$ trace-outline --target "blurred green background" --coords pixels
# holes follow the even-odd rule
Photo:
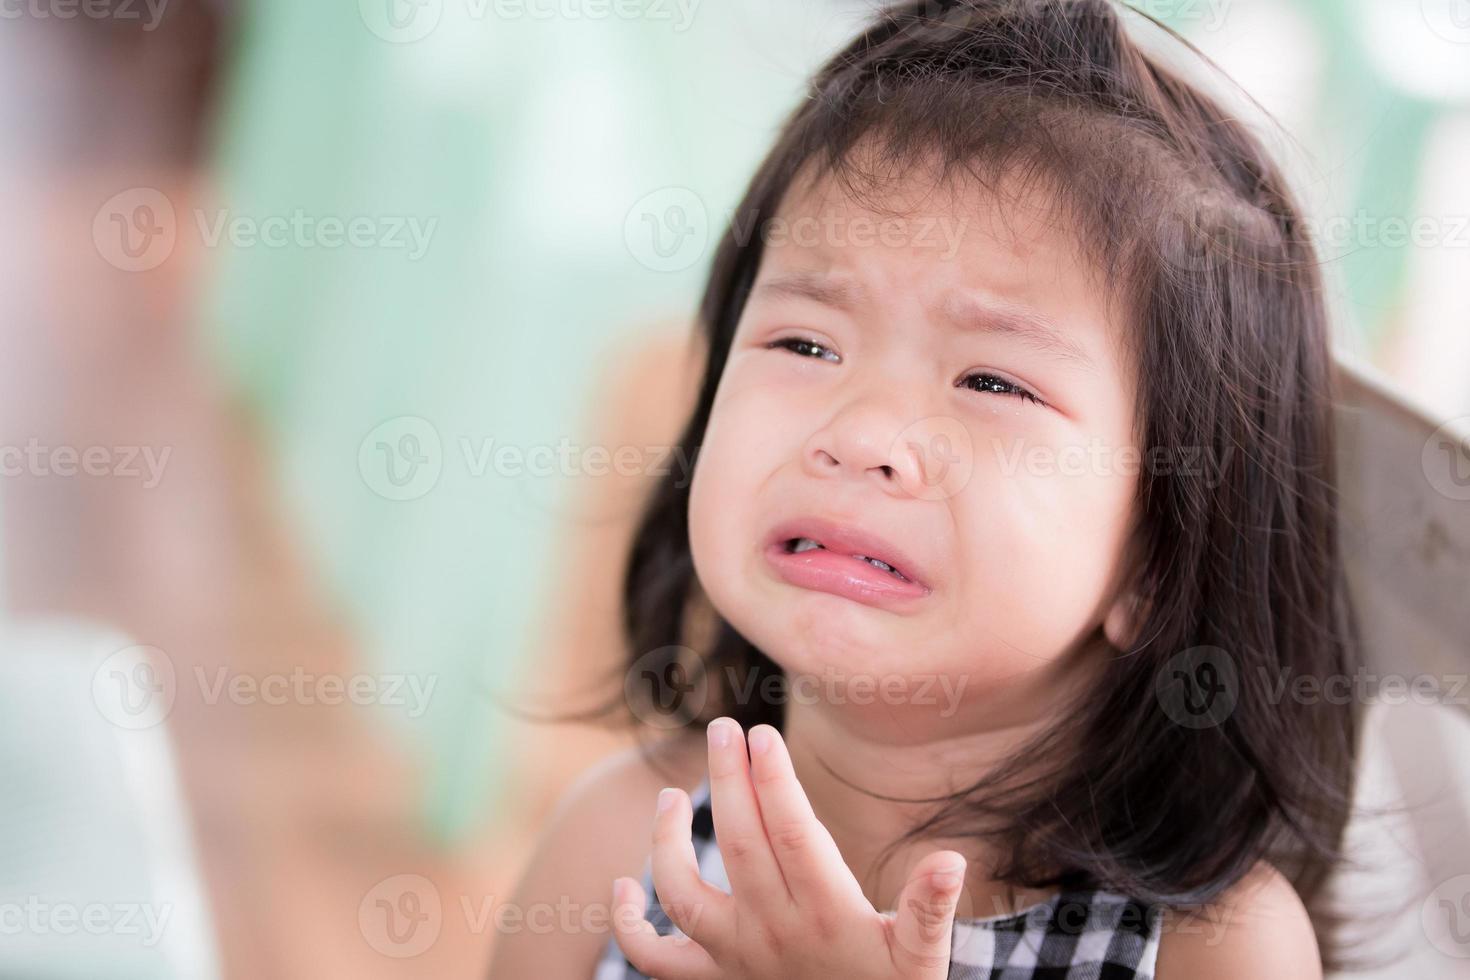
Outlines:
[[[437,672],[444,680],[428,714],[403,721],[401,736],[433,774],[421,811],[428,827],[450,840],[484,819],[504,775],[491,696],[536,662],[532,625],[559,596],[548,559],[571,479],[477,473],[473,461],[486,439],[523,446],[552,445],[596,414],[605,363],[657,323],[691,315],[714,238],[811,69],[871,13],[871,4],[825,0],[711,0],[686,6],[645,0],[638,15],[507,16],[487,0],[363,0],[362,4],[260,0],[240,8],[240,34],[215,138],[221,197],[236,213],[402,216],[433,224],[427,249],[222,248],[203,301],[219,362],[266,418],[273,459],[294,526],[379,670]],[[1317,217],[1470,213],[1455,177],[1467,155],[1470,21],[1455,5],[1356,0],[1137,3],[1199,44],[1281,121],[1293,136],[1270,135]],[[1345,346],[1400,378],[1413,396],[1447,413],[1470,409],[1470,381],[1444,365],[1466,365],[1465,242],[1401,248],[1358,234],[1328,250],[1327,265]],[[415,447],[438,481],[388,500],[372,460]],[[692,241],[667,263],[642,235],[687,220]]]

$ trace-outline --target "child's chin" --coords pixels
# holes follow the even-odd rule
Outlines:
[[[904,657],[895,646],[875,641],[872,630],[848,629],[833,627],[817,637],[793,633],[782,636],[768,654],[790,678],[802,678],[806,684],[822,684],[822,690],[851,683],[875,686],[881,683],[897,684],[915,670],[912,657]]]

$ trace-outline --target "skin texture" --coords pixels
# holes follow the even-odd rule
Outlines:
[[[793,679],[814,678],[816,696],[787,695],[784,737],[765,729],[777,747],[746,764],[741,739],[719,748],[683,734],[661,749],[671,764],[659,773],[626,754],[580,783],[556,815],[515,901],[643,902],[636,882],[615,900],[611,879],[636,875],[651,852],[659,895],[700,915],[678,950],[624,919],[615,933],[630,960],[665,980],[787,976],[942,977],[937,946],[897,943],[905,907],[921,909],[947,945],[950,916],[977,917],[1018,910],[1048,896],[1012,890],[989,875],[997,860],[970,840],[930,839],[878,862],[882,848],[932,811],[920,802],[965,787],[1053,719],[1063,699],[1089,687],[1102,660],[1127,644],[1135,622],[1126,564],[1139,475],[1132,423],[1139,384],[1126,344],[1133,326],[1121,315],[1045,196],[1004,183],[999,199],[969,183],[950,189],[913,173],[878,196],[857,199],[837,183],[799,181],[786,199],[732,343],[691,485],[691,548],[700,584],[717,610]],[[1316,974],[1316,941],[1290,885],[1265,864],[1226,896],[1224,930],[1165,930],[1158,975],[1164,979]],[[904,608],[885,608],[787,584],[768,567],[762,546],[776,522],[805,514],[855,524],[903,547],[931,593]],[[537,976],[585,979],[608,932],[542,941],[517,934],[497,948],[495,980],[534,965]],[[689,867],[689,792],[707,772],[733,896],[714,895]],[[965,305],[1024,309],[1048,320],[1076,357],[1062,357],[1013,331],[958,329],[946,315]],[[967,870],[954,898],[923,891],[930,872],[962,856]],[[675,785],[670,809],[655,812],[658,789]],[[792,350],[783,339],[818,345]],[[898,910],[895,923],[874,910]]]
[[[1309,915],[1287,878],[1264,860],[1225,894],[1209,923],[1197,915],[1168,916],[1157,962],[1157,976],[1162,980],[1202,977],[1206,980],[1231,980],[1262,976],[1289,977],[1295,980],[1321,980],[1323,975],[1319,952]]]

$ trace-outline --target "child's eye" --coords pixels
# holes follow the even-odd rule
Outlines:
[[[989,373],[978,372],[967,375],[962,381],[962,385],[972,390],[1011,395],[1024,399],[1038,405],[1045,405],[1043,401],[1032,392],[1020,385]],[[828,360],[838,360],[838,355],[814,341],[794,337],[780,339],[766,345],[768,349],[785,348],[806,357],[815,357]]]
[[[833,360],[838,359],[838,355],[816,342],[800,338],[792,337],[775,341],[766,345],[769,350],[779,347],[789,349],[805,357],[818,357],[822,359]],[[817,351],[823,353],[813,354],[808,351]]]
[[[1011,395],[1022,398],[1038,405],[1045,405],[1043,401],[1033,393],[1020,385],[1003,378],[988,373],[978,372],[967,375],[960,384],[972,390]]]

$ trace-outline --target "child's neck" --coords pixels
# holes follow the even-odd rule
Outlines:
[[[1066,692],[1084,681],[1079,667],[1072,666],[1032,679],[1024,692],[1013,688],[965,705],[953,717],[940,720],[914,712],[913,720],[936,729],[920,739],[901,725],[888,729],[853,716],[842,706],[791,699],[782,728],[797,775],[817,817],[829,832],[876,910],[894,910],[910,869],[923,856],[940,848],[956,849],[968,859],[967,882],[956,917],[980,918],[1013,912],[1050,896],[1054,891],[1018,891],[992,877],[997,857],[973,838],[931,839],[904,845],[879,869],[883,849],[936,810],[937,803],[907,803],[873,797],[870,792],[903,800],[941,798],[973,785],[1013,751],[1052,722]]]

